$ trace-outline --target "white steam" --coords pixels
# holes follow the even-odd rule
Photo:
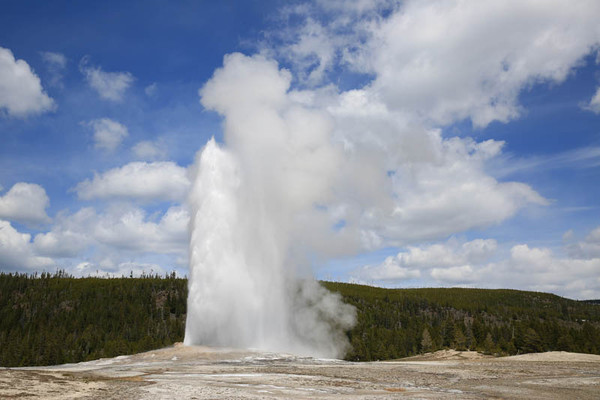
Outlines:
[[[194,167],[189,202],[191,210],[190,281],[185,343],[257,348],[325,357],[340,357],[348,345],[344,332],[354,323],[354,309],[342,303],[340,297],[330,293],[318,285],[308,272],[306,260],[297,257],[304,244],[296,241],[298,229],[305,215],[327,199],[339,158],[338,151],[328,142],[333,128],[328,118],[320,112],[303,107],[291,100],[288,92],[290,77],[287,71],[279,70],[276,63],[257,56],[250,58],[237,53],[225,57],[224,67],[216,71],[213,77],[200,92],[203,105],[225,116],[225,147],[220,147],[212,139],[199,154]]]

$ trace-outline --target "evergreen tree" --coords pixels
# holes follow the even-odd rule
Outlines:
[[[492,335],[489,331],[487,334],[483,345],[485,354],[494,354],[496,350],[496,346],[493,339]]]
[[[424,353],[431,351],[433,347],[433,342],[430,334],[427,328],[426,327],[423,331],[422,335],[421,346],[421,352]]]
[[[527,328],[523,336],[523,343],[521,349],[523,353],[531,353],[540,352],[544,350],[543,348],[542,341],[540,337],[536,331],[532,328]]]

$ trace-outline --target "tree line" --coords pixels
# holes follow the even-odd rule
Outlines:
[[[446,348],[466,349],[501,355],[557,350],[600,354],[600,304],[593,302],[579,302],[544,293],[509,290],[461,289],[385,289],[360,285],[331,282],[321,282],[326,288],[341,295],[344,301],[357,307],[357,324],[346,333],[352,346],[346,355],[346,360],[363,361],[394,359]],[[187,293],[187,279],[178,278],[174,273],[165,276],[147,275],[137,278],[75,278],[59,270],[56,274],[45,273],[38,275],[0,273],[0,366],[24,366],[69,363],[146,351],[170,345],[184,339]]]

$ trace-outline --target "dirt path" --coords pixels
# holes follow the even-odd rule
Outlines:
[[[151,352],[71,365],[17,369],[0,369],[0,398],[59,399],[271,399],[279,398],[320,399],[348,398],[361,399],[415,398],[422,399],[487,399],[491,398],[512,399],[598,399],[600,391],[600,356],[557,352],[501,358],[485,357],[472,352],[446,351],[392,362],[352,363],[334,360],[321,360],[272,353],[176,346]]]

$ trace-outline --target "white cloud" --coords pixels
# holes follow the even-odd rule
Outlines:
[[[589,233],[583,241],[577,243],[571,244],[567,246],[570,256],[576,258],[585,259],[600,258],[600,226]]]
[[[333,100],[328,107],[336,122],[336,138],[344,147],[344,158],[335,192],[340,195],[339,202],[344,205],[345,230],[355,229],[370,231],[369,238],[377,237],[381,240],[370,241],[377,245],[403,245],[419,240],[434,240],[456,233],[500,223],[513,216],[526,205],[544,205],[548,202],[529,186],[518,182],[500,182],[488,174],[487,165],[500,155],[504,143],[492,140],[477,142],[469,138],[443,138],[440,131],[415,126],[388,110],[385,104],[372,100],[368,93],[357,90],[341,94],[337,100]]]
[[[436,237],[501,222],[515,215],[517,211],[527,204],[547,204],[546,200],[527,185],[515,182],[498,182],[484,172],[484,164],[481,160],[487,157],[486,143],[476,143],[460,139],[442,140],[436,134],[430,148],[438,154],[431,162],[408,162],[400,165],[393,177],[393,192],[397,200],[391,217],[397,221],[394,230],[399,237],[415,238],[420,236],[424,238]]]
[[[40,52],[41,56],[46,65],[51,77],[49,83],[52,86],[58,87],[62,87],[63,74],[67,64],[67,59],[63,54],[54,52]]]
[[[353,281],[361,282],[378,281],[395,281],[395,282],[417,278],[421,277],[421,272],[419,269],[409,268],[402,266],[402,262],[396,257],[388,257],[379,265],[363,267],[360,271],[356,271],[352,278]]]
[[[462,284],[474,282],[476,279],[473,273],[473,268],[469,265],[465,265],[463,266],[458,266],[446,268],[435,268],[431,270],[431,277],[438,281],[443,282],[447,284]]]
[[[146,141],[141,141],[132,146],[132,151],[136,158],[144,160],[155,160],[162,159],[166,158],[166,152],[164,144],[159,141],[158,142]]]
[[[158,222],[148,221],[145,212],[139,208],[117,207],[111,209],[108,213],[97,218],[92,229],[92,235],[96,241],[111,248],[135,252],[168,254],[173,253],[186,253],[188,236],[187,227],[189,220],[189,213],[182,207],[171,207],[163,214]]]
[[[542,2],[515,0],[498,2],[432,1],[411,0],[387,8],[389,15],[373,14],[370,6],[357,14],[357,8],[346,11],[338,8],[331,21],[302,35],[292,35],[293,42],[285,46],[285,50],[296,49],[295,64],[306,69],[315,68],[305,63],[307,53],[321,54],[326,43],[337,46],[326,53],[343,52],[345,62],[357,71],[375,75],[375,80],[365,88],[389,107],[419,121],[436,125],[446,125],[462,119],[471,119],[474,125],[482,127],[495,120],[506,122],[519,116],[522,110],[517,99],[520,92],[533,84],[543,82],[560,83],[600,41],[596,17],[600,12],[600,4],[594,0],[577,2],[577,7],[559,0]],[[310,40],[319,29],[324,30],[319,36],[328,40]],[[305,13],[310,24],[315,24],[309,13]]]
[[[597,114],[600,114],[600,87],[598,87],[596,92],[590,101],[584,108]]]
[[[94,143],[96,148],[107,151],[113,151],[117,149],[125,138],[128,136],[128,129],[120,123],[107,118],[100,119],[96,119],[88,122],[88,125],[91,126],[94,132]]]
[[[40,185],[22,182],[15,184],[6,194],[0,197],[0,218],[30,224],[48,223],[50,220],[45,210],[49,204],[49,199],[44,189]]]
[[[55,265],[52,259],[35,255],[33,247],[31,243],[31,235],[18,232],[8,221],[0,220],[0,267],[4,270],[21,270],[44,269]]]
[[[122,101],[126,90],[132,85],[134,78],[132,74],[128,72],[105,72],[99,67],[89,66],[89,57],[84,57],[80,63],[80,69],[82,73],[91,87],[96,90],[100,97],[107,100],[119,102]]]
[[[187,264],[187,228],[189,216],[186,210],[178,206],[172,207],[165,212],[157,215],[150,215],[138,208],[121,205],[112,207],[103,213],[98,213],[92,208],[83,208],[74,214],[62,213],[56,218],[56,222],[49,232],[37,234],[32,242],[32,234],[18,232],[8,221],[0,220],[0,267],[5,270],[31,271],[50,270],[58,266],[78,276],[92,274],[128,275],[131,270],[136,276],[143,272],[165,273],[165,269],[159,265],[180,266]]]
[[[577,299],[596,298],[600,297],[600,257],[592,257],[586,259],[556,256],[551,249],[530,247],[526,245],[515,245],[510,252],[510,257],[502,261],[483,266],[480,271],[491,282],[496,286],[513,287],[522,289],[557,293],[561,295]]]
[[[496,241],[491,239],[484,240],[479,239],[464,243],[452,239],[447,242],[424,246],[409,247],[396,256],[386,258],[382,264],[362,267],[353,272],[352,279],[364,282],[374,282],[380,284],[418,278],[421,286],[442,285],[454,285],[496,288],[506,288],[550,292],[572,298],[587,299],[600,297],[600,226],[591,232],[582,242],[567,246],[570,256],[558,256],[552,249],[544,247],[531,247],[526,244],[516,244],[506,251],[498,249]]]
[[[187,248],[187,227],[189,220],[188,212],[180,206],[170,207],[163,215],[150,216],[142,209],[124,205],[116,205],[111,207],[104,213],[98,213],[92,208],[83,208],[73,215],[63,214],[57,218],[57,222],[49,232],[36,235],[33,244],[37,254],[60,258],[80,258],[91,249],[97,252],[96,258],[104,259],[107,254],[118,263],[128,259],[134,254],[137,258],[143,258],[144,254],[174,254],[180,256],[185,256]]]
[[[387,257],[382,264],[367,266],[353,272],[353,278],[365,281],[398,281],[421,277],[421,272],[430,270],[431,276],[437,280],[454,282],[458,282],[464,278],[470,280],[471,264],[479,264],[488,260],[496,253],[497,243],[492,239],[477,239],[469,242],[461,243],[455,239],[451,239],[445,243],[436,244],[425,246],[409,246],[406,251],[399,252],[396,256]]]
[[[40,79],[31,69],[27,62],[23,60],[17,60],[9,49],[0,47],[0,111],[5,110],[10,116],[21,117],[53,110],[56,107],[54,101],[45,92],[42,87]]]
[[[185,168],[179,166],[172,162],[132,162],[119,168],[115,168],[101,174],[96,174],[92,180],[87,179],[77,185],[75,189],[78,194],[79,198],[86,200],[95,199],[126,198],[147,202],[166,200],[171,201],[182,201],[185,197],[190,185]]]
[[[40,255],[56,258],[62,258],[75,257],[81,254],[92,243],[92,239],[89,226],[93,223],[97,216],[95,212],[92,208],[83,208],[74,214],[69,215],[63,212],[56,217],[55,222],[50,231],[45,233],[40,233],[36,235],[33,242],[36,253]]]

